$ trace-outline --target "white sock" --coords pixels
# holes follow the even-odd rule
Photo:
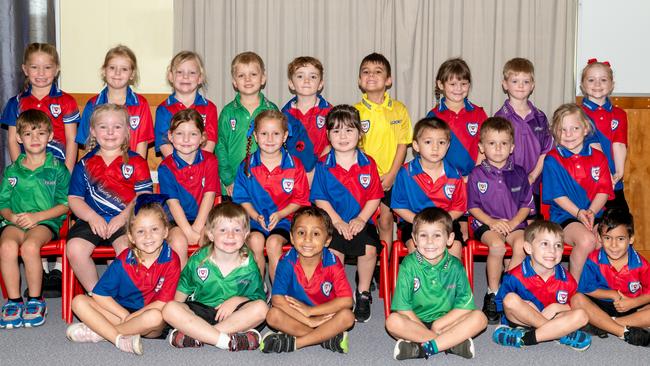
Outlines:
[[[62,264],[61,262],[57,260],[55,263],[53,270],[57,270],[62,272]]]
[[[498,290],[498,289],[495,291],[491,290],[488,286],[487,291],[487,293],[489,294],[493,294],[497,295],[496,294]]]
[[[221,332],[219,336],[218,340],[215,346],[218,348],[222,349],[227,350],[229,349],[230,341],[230,337],[227,333]]]
[[[619,337],[620,339],[625,340],[625,332],[626,334],[629,330],[626,326],[623,333],[623,336]]]
[[[42,258],[42,263],[43,269],[45,273],[49,273],[49,266],[48,259],[46,258]]]

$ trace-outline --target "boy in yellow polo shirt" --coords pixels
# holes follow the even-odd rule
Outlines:
[[[391,98],[387,92],[392,84],[390,63],[382,54],[372,53],[362,60],[359,73],[359,85],[363,92],[362,100],[354,106],[359,110],[362,129],[364,133],[361,143],[362,149],[376,161],[384,192],[384,197],[381,202],[378,224],[380,239],[386,242],[390,248],[393,238],[393,217],[390,210],[391,194],[392,187],[399,169],[404,162],[408,146],[412,141],[412,126],[407,108],[400,102]]]

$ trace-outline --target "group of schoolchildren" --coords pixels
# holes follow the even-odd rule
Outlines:
[[[243,52],[232,60],[231,75],[236,97],[219,112],[199,91],[207,82],[202,60],[196,52],[182,51],[171,60],[166,76],[174,92],[158,106],[154,126],[147,101],[130,88],[139,81],[135,54],[122,44],[109,50],[100,71],[106,87],[88,101],[81,116],[73,98],[58,88],[59,59],[53,45],[33,43],[26,50],[22,67],[26,79],[24,91],[8,101],[2,114],[12,163],[5,170],[0,189],[0,269],[9,295],[0,315],[0,328],[37,327],[45,322],[47,307],[42,292],[49,268],[40,256],[40,247],[57,237],[70,209],[74,221],[67,234],[66,257],[87,293],[73,298],[72,309],[81,322],[70,325],[65,333],[72,342],[111,342],[121,351],[143,354],[142,338],[166,338],[175,348],[212,346],[233,351],[291,352],[314,344],[341,354],[349,351],[348,330],[370,319],[371,291],[379,250],[392,244],[395,218],[400,239],[411,252],[402,260],[386,329],[397,340],[393,356],[397,359],[426,358],[442,351],[473,359],[475,352],[472,339],[492,324],[501,323],[491,336],[498,345],[521,347],[554,340],[579,351],[589,348],[592,334],[602,337],[612,334],[633,345],[650,346],[650,268],[647,261],[633,249],[634,225],[622,191],[628,124],[625,113],[610,102],[614,76],[610,64],[591,60],[582,72],[583,105],[564,104],[556,110],[551,121],[528,100],[535,86],[533,64],[519,57],[504,64],[502,87],[508,98],[493,118],[467,99],[472,80],[468,64],[458,57],[443,62],[436,77],[437,105],[413,127],[406,107],[387,93],[392,83],[390,62],[375,52],[361,61],[358,84],[364,93],[359,104],[331,106],[320,93],[323,87],[323,65],[314,57],[298,57],[288,65],[289,88],[296,95],[280,110],[261,93],[267,78],[263,60],[254,52]],[[476,309],[471,288],[459,258],[466,241],[473,237],[489,246],[486,270],[488,289],[482,311]],[[118,254],[99,279],[91,254],[96,246],[112,246]],[[155,195],[146,156],[151,142],[163,158],[157,170],[160,193]],[[358,282],[353,293],[343,266],[347,257],[356,257]],[[20,295],[19,253],[25,265],[26,299]],[[565,243],[572,246],[569,272],[560,265]],[[550,222],[538,219],[542,202],[550,205]],[[188,259],[189,244],[201,245]],[[415,157],[405,164],[409,144]],[[86,152],[77,162],[78,144]],[[265,280],[267,258],[271,290]],[[513,254],[504,259],[508,245]]]

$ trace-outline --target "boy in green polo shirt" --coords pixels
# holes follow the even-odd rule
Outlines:
[[[218,140],[215,150],[219,164],[219,176],[223,185],[222,192],[228,196],[232,196],[233,185],[237,170],[246,155],[247,133],[256,116],[264,110],[279,110],[275,104],[267,100],[261,90],[266,82],[265,66],[261,57],[253,52],[244,52],[239,54],[232,60],[231,67],[232,84],[237,91],[235,99],[224,107],[218,119]],[[254,152],[258,147],[253,140],[250,152]]]
[[[16,123],[18,143],[23,145],[24,153],[20,154],[14,163],[6,168],[0,187],[0,214],[2,218],[0,225],[0,269],[7,289],[8,301],[1,309],[0,328],[36,327],[44,324],[47,307],[41,293],[43,276],[43,271],[40,254],[41,247],[56,237],[68,210],[68,202],[67,198],[70,174],[63,162],[55,158],[50,152],[46,152],[47,144],[53,137],[53,127],[49,118],[44,112],[36,110],[27,110],[20,114]],[[26,304],[20,294],[20,275],[18,258],[19,250],[24,262],[26,280],[29,290]]]
[[[391,308],[392,312],[386,321],[386,330],[394,337],[398,339],[394,349],[394,358],[398,360],[427,357],[443,351],[467,358],[474,358],[474,347],[472,339],[487,327],[487,318],[480,310],[476,310],[466,274],[460,261],[448,253],[447,248],[453,244],[454,238],[451,218],[448,213],[438,207],[431,207],[420,212],[414,217],[412,238],[417,250],[405,257],[401,265]]]

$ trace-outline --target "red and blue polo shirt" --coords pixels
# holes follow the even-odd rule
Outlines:
[[[194,103],[190,106],[186,106],[181,102],[175,98],[175,93],[172,94],[157,107],[155,122],[155,148],[156,152],[160,152],[160,146],[170,143],[168,139],[168,132],[170,128],[173,115],[178,112],[185,109],[195,109],[203,118],[207,140],[217,143],[218,125],[218,117],[216,105],[197,92],[195,98]]]
[[[650,293],[650,266],[647,260],[638,254],[630,244],[628,247],[628,263],[618,271],[612,266],[609,260],[604,248],[597,249],[590,253],[583,269],[579,283],[578,291],[587,294],[599,289],[620,291],[624,296],[633,298]],[[606,299],[602,301],[610,301],[612,300]]]
[[[287,145],[290,153],[294,156],[299,158],[305,167],[305,171],[311,171],[324,150],[329,143],[327,136],[326,123],[326,117],[333,106],[328,102],[319,94],[317,104],[304,114],[296,107],[297,97],[292,98],[281,110],[287,117],[291,132],[287,141]]]

